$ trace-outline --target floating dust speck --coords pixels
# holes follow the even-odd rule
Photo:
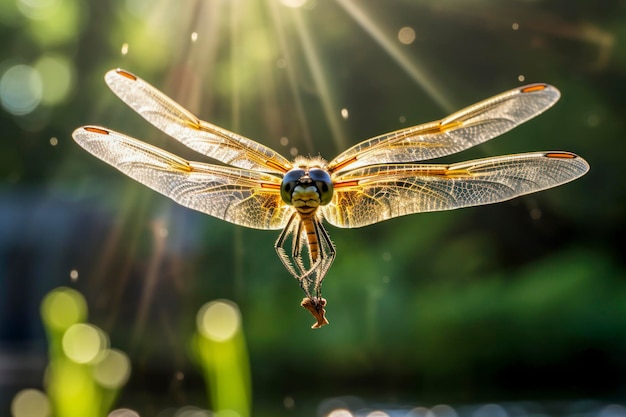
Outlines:
[[[169,232],[168,228],[163,226],[161,226],[157,228],[157,232],[158,236],[162,238],[166,238],[168,236]]]
[[[511,26],[512,30],[517,31],[519,28],[519,24],[516,22],[514,22]]]
[[[405,123],[406,121],[406,117],[404,115],[400,115],[402,116],[399,116],[399,122],[401,123]]]
[[[51,137],[49,141],[50,145],[53,146],[57,146],[58,144],[58,139],[55,137]]]
[[[190,36],[191,42],[196,42],[198,38],[198,36],[197,32],[192,32]]]
[[[348,119],[349,115],[349,113],[347,109],[346,108],[342,108],[344,109],[341,109],[341,115],[343,119]]]
[[[283,401],[284,407],[287,409],[293,409],[295,405],[295,402],[293,398],[289,396],[288,396],[283,399]]]
[[[280,144],[283,146],[287,146],[289,143],[289,139],[286,137],[281,137],[280,140]]]
[[[121,54],[124,56],[128,54],[129,48],[129,44],[125,42],[122,46],[121,49]]]
[[[521,74],[517,77],[519,82],[524,82],[525,80],[525,76]]]
[[[542,212],[540,208],[536,207],[535,207],[531,209],[529,214],[532,220],[539,220],[542,216]]]
[[[399,30],[398,34],[398,38],[399,42],[403,44],[408,45],[414,42],[416,37],[416,34],[413,28],[406,26],[408,27],[403,27]]]
[[[597,127],[600,123],[600,118],[597,114],[593,113],[595,114],[591,114],[586,117],[586,123],[588,127]]]
[[[76,282],[78,280],[79,274],[77,270],[76,269],[72,269],[70,272],[70,278],[72,282]]]
[[[294,157],[298,155],[298,149],[296,147],[292,147],[291,149],[290,147],[290,155]]]

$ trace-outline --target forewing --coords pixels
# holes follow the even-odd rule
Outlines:
[[[484,142],[502,134],[548,109],[559,99],[560,93],[555,87],[545,84],[532,84],[505,92],[461,110],[441,120],[407,128],[375,137],[360,143],[345,151],[329,163],[328,169],[334,173],[374,164],[416,162],[456,153]]]
[[[86,126],[74,131],[73,136],[77,143],[91,153],[137,181],[167,196],[182,205],[239,225],[260,229],[280,229],[286,224],[292,208],[284,204],[280,196],[280,176],[247,170],[188,161],[161,149],[124,135],[101,127]]]
[[[273,150],[256,142],[214,125],[200,120],[194,115],[148,83],[136,76],[124,70],[118,69],[107,72],[105,76],[105,81],[114,93],[128,105],[153,125],[190,148],[196,151],[226,164],[241,168],[265,172],[283,173],[289,170],[291,166],[289,161]]]
[[[448,165],[421,164],[378,165],[352,170],[336,179],[333,199],[329,205],[322,207],[323,215],[331,225],[351,228],[364,226],[399,216],[422,212],[446,210],[493,203],[508,200],[518,196],[554,187],[573,180],[585,174],[589,168],[587,162],[575,154],[564,152],[536,152],[481,159]]]

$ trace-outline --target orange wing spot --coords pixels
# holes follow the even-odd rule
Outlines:
[[[333,188],[338,189],[336,188],[341,188],[358,186],[359,183],[358,180],[351,180],[353,181],[338,182],[333,184]]]
[[[93,127],[84,127],[84,130],[94,133],[108,135],[109,133],[110,132],[104,129]]]
[[[546,84],[533,84],[535,85],[530,85],[522,88],[520,91],[523,93],[528,93],[545,90],[547,86]]]
[[[562,152],[556,152],[554,153],[547,153],[546,152],[545,157],[549,158],[568,159],[575,159],[577,156],[575,154]]]
[[[270,183],[261,183],[260,186],[265,189],[280,190],[281,186],[280,184]]]
[[[269,160],[264,163],[269,167],[278,170],[282,172],[288,172],[289,170],[288,168],[273,161]]]
[[[133,81],[136,81],[137,79],[138,78],[134,75],[124,70],[118,68],[116,71],[117,73],[118,74],[129,79]]]
[[[355,156],[338,164],[333,167],[332,170],[333,172],[339,170],[344,167],[356,161],[357,159],[357,157]]]

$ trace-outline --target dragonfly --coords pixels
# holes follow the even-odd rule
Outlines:
[[[358,228],[405,215],[496,203],[563,184],[582,176],[589,170],[589,165],[581,156],[565,151],[543,151],[491,157],[450,164],[426,164],[419,162],[457,153],[496,137],[547,110],[560,98],[559,90],[549,84],[532,84],[515,88],[465,108],[439,120],[406,128],[370,138],[347,149],[329,162],[319,156],[311,157],[298,156],[291,161],[262,144],[200,119],[147,82],[126,70],[116,69],[106,73],[105,82],[118,97],[154,126],[193,150],[223,164],[219,165],[187,160],[165,150],[101,126],[83,126],[73,131],[73,138],[81,147],[135,180],[185,206],[238,225],[256,229],[281,230],[274,246],[279,258],[289,273],[297,280],[305,295],[301,304],[316,320],[312,327],[319,328],[327,324],[326,301],[322,296],[322,283],[336,256],[336,248],[323,224],[323,220],[338,228]]]

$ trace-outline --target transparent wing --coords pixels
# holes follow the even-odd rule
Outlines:
[[[422,212],[446,210],[492,203],[503,201],[522,195],[554,187],[578,178],[588,171],[589,166],[585,160],[575,154],[564,152],[536,152],[481,159],[448,165],[420,164],[375,165],[350,171],[336,180],[333,198],[330,204],[321,208],[323,216],[334,226],[351,228],[364,226],[399,216]]]
[[[456,153],[484,142],[502,134],[548,109],[559,99],[560,93],[555,87],[545,84],[533,84],[507,91],[454,113],[444,119],[396,131],[369,139],[356,145],[342,153],[329,163],[328,168],[331,172],[338,172],[374,164],[417,162]]]
[[[247,170],[188,161],[161,149],[124,135],[101,127],[87,126],[73,131],[73,137],[78,144],[97,157],[108,163],[137,181],[167,196],[182,205],[239,225],[260,229],[280,229],[286,224],[293,208],[284,204],[280,196],[280,176]]]
[[[105,76],[105,81],[114,93],[129,106],[156,127],[195,151],[232,166],[264,172],[284,173],[290,169],[291,165],[289,161],[276,152],[256,142],[214,125],[200,120],[190,112],[158,90],[140,78],[124,70],[118,69],[107,72]]]

